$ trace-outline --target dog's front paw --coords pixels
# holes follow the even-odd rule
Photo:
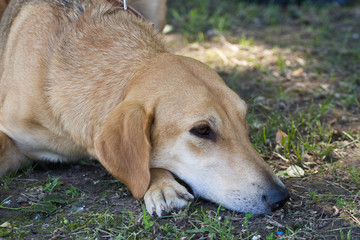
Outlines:
[[[150,215],[154,215],[154,211],[158,216],[162,216],[162,214],[167,213],[175,209],[179,210],[185,208],[188,204],[188,202],[194,199],[193,195],[189,193],[185,187],[181,185],[176,181],[172,179],[171,181],[159,184],[152,184],[149,189],[145,194],[144,199],[147,211]]]

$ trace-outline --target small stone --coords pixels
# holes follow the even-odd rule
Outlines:
[[[19,204],[23,203],[28,202],[28,199],[27,198],[23,196],[19,196],[16,200],[16,203],[20,203]]]

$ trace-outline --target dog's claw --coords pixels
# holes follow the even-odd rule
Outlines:
[[[174,210],[175,206],[173,202],[171,202],[170,206],[170,210]]]
[[[190,201],[194,199],[193,195],[189,193],[183,193],[182,192],[181,197],[188,201]]]

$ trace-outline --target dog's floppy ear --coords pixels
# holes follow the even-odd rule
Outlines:
[[[124,101],[117,106],[110,114],[95,141],[95,150],[100,162],[112,175],[127,185],[135,198],[141,198],[147,190],[150,182],[150,168],[149,168],[151,144],[150,143],[150,129],[153,119],[152,114],[147,114],[142,106],[138,102]]]

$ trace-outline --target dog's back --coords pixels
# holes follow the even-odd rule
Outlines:
[[[94,129],[121,100],[127,82],[136,70],[144,65],[150,57],[166,50],[151,24],[128,11],[120,10],[105,0],[52,0],[13,0],[9,5],[2,19],[1,25],[0,76],[0,128],[18,144],[32,159],[76,159],[85,152],[79,145],[92,145]],[[46,147],[52,151],[38,155],[39,150]],[[97,120],[84,123],[84,119],[95,119]],[[68,129],[84,129],[73,132]],[[58,156],[60,148],[62,156]],[[85,144],[82,139],[87,139]]]
[[[20,11],[30,5],[38,4],[43,2],[51,6],[54,11],[54,14],[59,15],[63,15],[63,18],[69,18],[73,20],[81,16],[85,9],[92,4],[93,0],[76,0],[72,1],[64,0],[51,0],[53,1],[45,0],[12,0],[10,3],[10,0],[0,0],[0,14],[1,19],[0,28],[0,56],[2,56],[11,27],[14,21],[18,15]]]

